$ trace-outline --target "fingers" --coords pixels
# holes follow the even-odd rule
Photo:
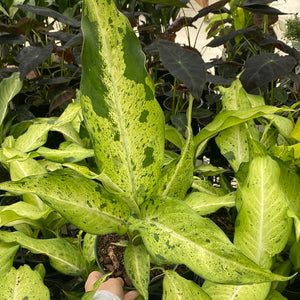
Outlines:
[[[125,300],[132,300],[136,299],[139,295],[139,294],[136,290],[132,290],[134,291],[131,291],[125,294],[124,299]]]
[[[93,286],[97,280],[101,278],[103,275],[102,273],[97,271],[94,271],[90,273],[87,280],[85,284],[85,290],[86,292],[91,291],[93,290]]]
[[[113,293],[119,297],[121,299],[123,299],[124,294],[123,290],[124,282],[122,278],[118,277],[119,278],[111,278],[104,282],[99,286],[98,290],[104,290],[109,291]]]

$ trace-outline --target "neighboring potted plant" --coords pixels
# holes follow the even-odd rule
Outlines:
[[[43,271],[35,272],[26,267],[17,270],[11,267],[17,244],[35,253],[42,253],[48,256],[53,267],[65,274],[85,277],[93,268],[93,245],[95,236],[111,233],[128,234],[129,241],[125,251],[125,266],[129,277],[143,298],[148,299],[150,263],[161,266],[168,264],[183,264],[205,281],[202,287],[170,270],[164,270],[162,299],[227,299],[237,294],[242,300],[250,295],[254,299],[266,299],[279,294],[278,286],[292,278],[294,271],[298,268],[299,232],[299,123],[293,124],[297,113],[286,107],[266,106],[262,96],[247,94],[238,78],[228,88],[218,87],[222,97],[222,109],[209,124],[194,136],[191,127],[193,97],[189,96],[189,106],[186,113],[187,125],[184,136],[171,126],[166,127],[162,110],[154,96],[154,85],[144,66],[145,59],[138,40],[126,18],[115,9],[114,1],[84,1],[82,24],[84,42],[82,56],[82,74],[79,103],[71,103],[59,118],[43,118],[35,120],[28,130],[17,137],[7,136],[2,144],[0,160],[11,172],[12,181],[0,182],[0,189],[26,198],[20,205],[29,204],[40,208],[39,215],[28,210],[22,217],[16,206],[3,208],[13,220],[4,225],[14,226],[14,230],[0,231],[1,251],[6,248],[6,263],[0,282],[0,294],[13,295],[16,281],[11,279],[23,274],[28,281],[32,273],[45,300],[50,297],[42,283]],[[220,175],[224,170],[210,166],[199,165],[197,159],[203,152],[209,140],[213,138],[234,172],[236,189],[231,182],[213,186],[207,177]],[[235,207],[237,215],[233,243],[219,227],[206,216],[222,207]],[[57,220],[69,222],[85,233],[82,247],[80,237],[75,245],[67,238],[55,237],[58,227],[49,232],[42,232]],[[62,132],[67,141],[58,149],[50,149],[43,146],[51,129]],[[89,132],[93,145],[91,150],[78,135],[82,126]],[[165,138],[179,148],[180,154],[164,150]],[[7,88],[17,92],[13,85],[19,82],[18,76],[10,77]],[[94,156],[96,163],[90,170],[83,160]],[[31,226],[23,226],[25,222],[35,226],[35,231],[30,231]],[[93,296],[94,291],[83,296],[87,300]],[[81,112],[86,125],[81,124]],[[281,267],[289,262],[290,268]],[[11,100],[8,92],[6,104]],[[40,233],[46,238],[38,239]],[[29,291],[24,289],[24,298]],[[25,169],[23,176],[18,172]]]

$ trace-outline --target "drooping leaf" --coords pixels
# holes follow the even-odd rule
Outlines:
[[[33,270],[27,265],[23,265],[25,266],[20,266],[17,270],[13,267],[6,273],[1,273],[0,278],[0,299],[30,299],[37,300],[41,299],[46,300],[50,300],[50,294],[48,288],[44,285],[42,280],[38,272]]]
[[[161,109],[154,97],[154,85],[144,66],[145,57],[141,49],[140,44],[127,19],[116,9],[113,1],[101,3],[94,0],[85,2],[82,19],[82,25],[84,40],[82,58],[81,103],[85,120],[93,141],[96,159],[99,169],[109,176],[119,187],[130,195],[129,202],[142,202],[144,198],[151,195],[158,179],[162,167],[164,147],[164,121]]]
[[[199,145],[200,143],[213,136],[222,130],[226,129],[235,125],[237,125],[256,118],[263,116],[267,114],[271,114],[282,111],[282,109],[276,107],[264,105],[265,106],[259,106],[247,109],[243,109],[236,111],[224,111],[217,114],[213,121],[201,130],[195,137],[195,146]]]
[[[0,234],[0,240],[7,243],[17,243],[21,246],[29,250],[35,254],[44,254],[48,256],[51,265],[57,270],[62,273],[67,275],[74,276],[83,274],[86,270],[86,266],[81,251],[77,248],[73,246],[70,242],[65,239],[61,238],[45,239],[36,239],[32,238],[21,232],[17,231],[13,232],[1,231]]]
[[[0,276],[4,274],[11,269],[11,268],[13,264],[15,255],[17,252],[20,246],[15,243],[8,243],[0,242]]]
[[[261,14],[266,15],[284,15],[287,13],[282,12],[279,10],[275,8],[263,4],[258,1],[253,2],[247,1],[248,2],[241,4],[243,5],[238,5],[244,9],[248,10],[253,13]],[[268,2],[270,2],[269,0]]]
[[[280,178],[280,169],[277,163],[268,156],[254,158],[250,164],[248,176],[241,189],[242,197],[242,206],[238,214],[235,225],[235,230],[234,243],[243,253],[262,267],[267,268],[271,267],[271,261],[273,256],[283,250],[287,242],[291,229],[291,219],[287,216],[288,204],[284,194],[281,189],[279,180]]]
[[[80,22],[77,20],[73,18],[66,17],[65,15],[61,14],[58,12],[47,7],[44,7],[36,5],[15,5],[16,8],[26,11],[31,12],[35,14],[42,15],[47,17],[51,17],[55,19],[56,19],[62,23],[67,24],[76,28],[79,28],[80,26]]]
[[[127,231],[125,223],[130,214],[130,210],[124,199],[116,195],[109,194],[101,185],[91,180],[79,175],[62,172],[63,173],[51,173],[43,175],[27,177],[19,181],[13,182],[4,182],[0,183],[0,189],[8,191],[15,194],[34,193],[38,195],[45,203],[57,211],[71,223],[75,225],[79,228],[89,233],[100,235],[115,232],[123,235]]]
[[[218,300],[230,299],[241,300],[251,299],[260,300],[265,300],[269,292],[270,288],[270,283],[266,283],[247,285],[232,285],[216,284],[212,282],[205,281],[202,287],[205,292],[213,298],[211,299]]]
[[[180,45],[170,41],[171,40],[158,39],[156,42],[162,62],[167,70],[176,78],[183,82],[190,91],[194,98],[200,99],[202,94],[204,85],[206,81],[206,67],[204,62],[200,55],[188,49],[182,48]]]
[[[92,149],[87,149],[78,145],[79,144],[64,142],[66,143],[61,144],[59,148],[60,149],[53,149],[45,147],[40,147],[36,152],[40,155],[47,159],[55,162],[66,163],[73,163],[81,161],[85,159],[86,158],[95,156],[94,155],[94,150]]]
[[[125,267],[126,271],[134,286],[137,290],[144,298],[146,300],[148,299],[148,288],[150,276],[150,257],[144,245],[140,244],[140,245],[135,246],[130,243],[126,248],[124,258]]]
[[[290,278],[271,273],[269,270],[261,268],[241,253],[230,241],[223,231],[209,219],[200,216],[183,202],[179,200],[162,197],[159,197],[143,203],[141,210],[141,219],[131,216],[127,221],[129,231],[139,231],[146,247],[151,256],[157,263],[164,264],[184,264],[198,275],[205,279],[220,283],[235,284],[258,283],[275,280],[282,281],[288,280]]]
[[[218,196],[205,193],[201,192],[192,192],[185,198],[184,202],[190,206],[193,210],[197,212],[201,215],[206,215],[212,213],[216,211],[222,207],[234,207],[236,203],[236,193],[234,192],[227,194],[223,196]]]
[[[0,125],[1,125],[3,121],[7,111],[7,107],[9,103],[13,98],[14,96],[18,94],[22,87],[22,82],[19,77],[21,75],[17,72],[15,72],[8,78],[3,79],[0,84]]]
[[[49,208],[42,211],[35,206],[22,201],[20,201],[13,204],[6,206],[1,206],[0,211],[0,226],[13,226],[19,223],[25,223],[33,226],[34,227],[38,227],[43,225],[38,221],[45,218],[53,211]]]
[[[52,52],[53,48],[53,44],[49,44],[44,47],[43,48],[39,47],[30,46],[22,48],[21,50],[16,57],[16,61],[19,63],[20,79],[23,80],[27,74],[35,68],[39,66],[49,57]]]
[[[277,79],[280,77],[285,75],[290,72],[295,65],[297,60],[291,56],[281,56],[275,53],[264,53],[262,54],[253,56],[246,60],[245,65],[245,69],[240,78],[241,81],[245,89],[249,92],[257,88],[263,87],[267,83]]]
[[[163,287],[163,294],[162,299],[165,300],[208,300],[213,299],[207,295],[195,282],[186,279],[182,277],[172,270],[167,270],[164,272]]]
[[[167,140],[173,144],[180,149],[182,149],[182,148],[185,143],[185,141],[181,133],[172,126],[166,125],[165,130],[165,136],[166,140]]]

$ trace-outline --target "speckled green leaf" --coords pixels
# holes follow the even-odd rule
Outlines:
[[[170,270],[165,270],[165,275],[163,281],[163,295],[162,299],[165,300],[208,300],[213,299],[205,293],[197,284],[190,280],[184,278],[179,275],[174,271]]]
[[[223,196],[212,195],[207,193],[199,192],[193,192],[188,195],[184,200],[186,204],[190,206],[193,210],[197,212],[201,215],[204,215],[212,213],[218,210],[219,208],[224,207],[234,207],[236,203],[236,192],[234,192],[227,194]]]
[[[180,200],[160,197],[143,203],[141,211],[141,220],[132,216],[128,219],[129,231],[139,231],[147,250],[155,261],[164,264],[172,263],[177,264],[184,264],[194,272],[201,277],[215,282],[233,284],[257,283],[274,280],[283,281],[290,278],[274,274],[267,270],[261,268],[239,251],[230,241],[221,229],[209,219],[202,217]]]
[[[44,254],[48,256],[51,265],[57,270],[62,273],[67,275],[74,276],[83,274],[86,270],[86,266],[81,251],[65,239],[61,238],[45,239],[36,239],[32,238],[21,232],[17,231],[13,232],[1,231],[0,234],[0,240],[4,242],[9,243],[15,242],[24,248],[25,248],[36,254]]]
[[[145,58],[139,42],[126,17],[121,14],[115,7],[114,1],[105,1],[85,0],[82,17],[82,27],[84,39],[82,59],[81,102],[84,118],[88,129],[93,140],[96,159],[100,170],[109,176],[117,185],[131,196],[131,200],[135,202],[141,202],[152,193],[158,180],[162,165],[164,148],[164,120],[162,111],[154,96],[154,85],[144,66]]]
[[[0,241],[0,274],[4,274],[5,273],[12,267],[14,260],[15,255],[17,252],[20,246],[15,243],[5,243]]]
[[[55,162],[66,163],[73,163],[81,161],[86,158],[95,156],[94,155],[94,150],[85,148],[75,143],[71,143],[67,142],[60,145],[59,149],[53,149],[45,147],[40,147],[36,152],[40,155],[47,159]]]
[[[215,140],[222,154],[227,160],[230,164],[234,171],[237,172],[241,164],[249,161],[249,152],[248,135],[248,131],[244,124],[240,124],[221,131]]]
[[[8,191],[17,194],[22,194],[30,192],[38,195],[44,202],[57,211],[71,223],[75,225],[79,228],[89,233],[98,235],[113,232],[123,234],[127,231],[125,223],[130,214],[130,210],[123,198],[110,194],[99,184],[82,176],[63,172],[59,173],[49,174],[28,177],[16,182],[6,182],[0,183],[0,189]]]
[[[20,79],[20,74],[21,73],[18,72],[14,73],[8,78],[3,79],[0,84],[0,125],[1,125],[5,117],[7,111],[7,107],[9,103],[16,94],[21,90],[22,86],[22,82]]]
[[[265,300],[269,292],[270,288],[270,283],[265,283],[249,285],[231,285],[217,284],[207,281],[205,281],[202,287],[205,292],[210,295],[213,300],[233,300],[231,299],[238,300]]]
[[[244,254],[261,266],[265,268],[270,268],[273,256],[283,250],[287,242],[291,229],[291,220],[287,215],[288,205],[286,198],[280,187],[280,169],[276,161],[268,156],[254,158],[250,164],[248,176],[245,182],[241,188],[242,202],[242,206],[238,214],[235,225],[235,232],[234,243]]]
[[[273,114],[288,109],[283,109],[272,106],[263,105],[265,106],[259,106],[247,109],[235,110],[231,110],[223,111],[216,115],[213,121],[205,127],[196,135],[195,140],[195,145],[198,146],[202,142],[207,139],[212,137],[222,130],[226,129],[239,124],[244,123],[250,120],[269,114]]]
[[[157,193],[163,195],[172,197],[176,197],[180,199],[184,198],[187,191],[190,188],[193,181],[194,159],[194,147],[192,135],[190,129],[188,129],[189,134],[184,146],[181,151],[179,159],[172,162],[163,168],[160,180],[159,179],[158,189]]]
[[[50,300],[50,294],[48,288],[44,285],[42,280],[38,272],[32,270],[28,265],[24,265],[19,267],[19,269],[12,268],[6,273],[0,275],[0,299],[5,300],[41,300]]]
[[[134,286],[138,291],[144,298],[146,300],[148,299],[148,288],[150,276],[150,257],[144,245],[142,244],[135,246],[130,244],[126,247],[124,259],[126,271]]]

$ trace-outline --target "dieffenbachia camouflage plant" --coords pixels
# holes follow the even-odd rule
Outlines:
[[[144,299],[148,299],[150,262],[160,265],[171,264],[183,264],[206,281],[202,287],[185,279],[173,271],[166,271],[163,283],[163,299],[231,299],[234,294],[238,300],[250,295],[252,299],[265,299],[277,293],[272,282],[284,282],[291,278],[289,272],[277,274],[270,271],[278,254],[284,249],[291,234],[292,226],[291,215],[298,223],[294,248],[299,249],[299,195],[296,191],[298,185],[290,186],[284,172],[295,179],[295,172],[287,170],[289,150],[296,150],[300,136],[295,134],[293,120],[275,114],[285,110],[264,105],[262,97],[249,95],[244,91],[238,79],[228,89],[220,88],[223,98],[223,109],[212,122],[193,137],[190,126],[192,99],[187,114],[188,124],[185,138],[169,127],[165,130],[163,113],[154,96],[154,86],[144,66],[145,59],[136,36],[127,20],[116,8],[112,0],[86,0],[83,7],[82,22],[84,41],[82,55],[82,77],[80,91],[80,101],[83,118],[93,144],[93,154],[77,139],[79,106],[75,103],[59,118],[38,121],[16,140],[6,139],[2,149],[2,159],[9,168],[12,162],[23,166],[25,161],[30,160],[30,164],[41,164],[34,157],[43,155],[47,162],[53,161],[60,166],[60,170],[52,172],[45,168],[12,181],[0,183],[0,189],[16,195],[20,195],[45,206],[40,210],[58,214],[62,218],[87,233],[87,245],[85,249],[76,248],[63,238],[38,239],[21,229],[14,232],[0,231],[1,249],[11,249],[6,259],[12,260],[18,244],[35,253],[43,253],[49,256],[53,267],[69,275],[85,275],[91,268],[90,246],[94,236],[111,233],[128,234],[130,239],[125,252],[125,262],[126,270],[135,287]],[[237,191],[230,192],[223,188],[214,187],[202,177],[194,177],[194,159],[204,150],[207,140],[217,135],[216,141],[235,172],[238,184]],[[205,216],[224,206],[231,207],[236,206],[238,213],[233,244],[218,226]],[[65,130],[71,123],[76,130],[63,132],[68,142],[60,151],[54,152],[42,146],[48,130]],[[15,292],[16,271],[10,263],[6,268],[0,284],[0,295],[4,289]],[[165,137],[181,149],[181,155],[164,156]],[[98,169],[98,175],[77,162],[94,155]],[[265,133],[258,131],[253,120],[264,116]],[[71,145],[78,150],[78,160],[70,154],[73,149],[66,149]],[[26,149],[21,147],[22,143],[28,145],[28,138],[34,135],[32,143]],[[86,300],[92,297],[93,292],[83,296]],[[70,138],[69,132],[75,133]]]

